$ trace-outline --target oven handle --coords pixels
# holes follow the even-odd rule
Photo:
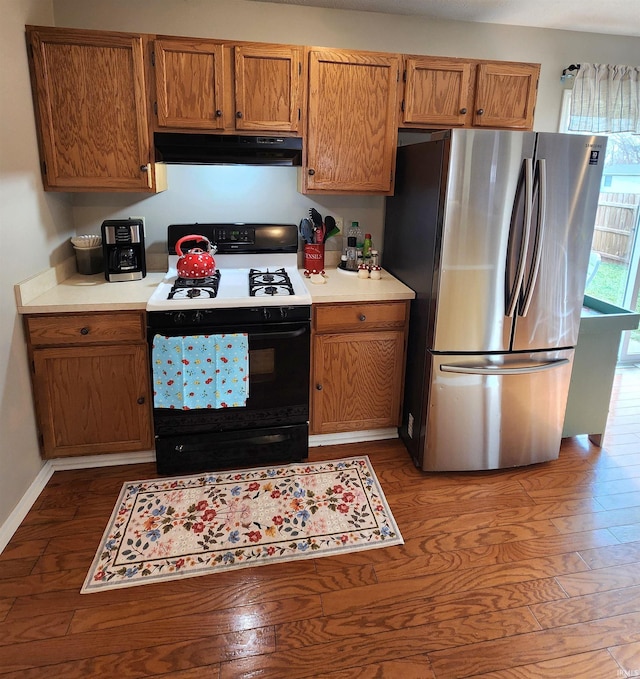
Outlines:
[[[285,339],[298,337],[307,332],[309,327],[305,326],[300,328],[296,330],[286,331],[278,331],[274,332],[258,333],[252,332],[248,333],[249,339],[269,338],[280,339]]]

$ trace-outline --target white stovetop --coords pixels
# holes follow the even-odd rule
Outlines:
[[[206,295],[193,298],[179,298],[167,299],[177,276],[175,271],[171,270],[149,298],[146,307],[147,311],[164,311],[215,308],[235,308],[253,306],[311,305],[312,301],[311,296],[297,269],[293,268],[284,268],[293,285],[294,295],[249,296],[249,268],[219,270],[221,275],[217,294],[214,298],[210,298]]]

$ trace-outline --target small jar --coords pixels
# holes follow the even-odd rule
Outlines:
[[[370,252],[370,266],[373,270],[374,267],[379,267],[380,262],[379,261],[379,254],[378,250],[374,249],[373,248]]]
[[[381,278],[381,267],[379,266],[372,266],[371,269],[370,274],[370,278],[374,280],[380,280]]]
[[[369,277],[369,270],[367,266],[363,264],[361,264],[358,268],[358,277],[364,279],[370,278]]]
[[[357,271],[357,256],[356,239],[350,236],[348,239],[348,245],[346,253],[347,259],[346,266],[346,270]]]

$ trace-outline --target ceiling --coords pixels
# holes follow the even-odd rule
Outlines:
[[[640,36],[640,0],[347,0],[253,0],[255,1],[329,8],[336,9],[365,11],[404,15],[414,15],[439,19],[500,24],[630,36]]]

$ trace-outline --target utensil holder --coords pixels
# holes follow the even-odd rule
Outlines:
[[[86,248],[79,248],[74,246],[78,273],[86,275],[101,273],[104,269],[103,262],[103,250],[101,246]]]
[[[320,272],[324,270],[325,248],[324,243],[320,243],[316,244],[304,244],[304,267],[306,271],[313,271]]]

